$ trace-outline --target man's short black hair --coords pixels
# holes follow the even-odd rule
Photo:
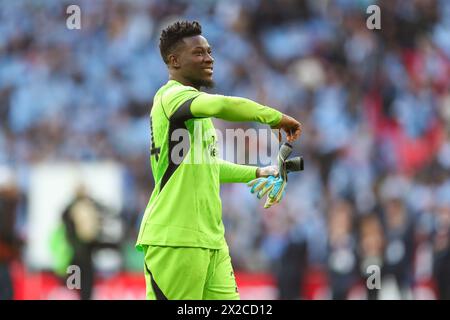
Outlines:
[[[188,21],[177,21],[166,28],[162,31],[159,44],[161,55],[165,63],[168,64],[168,57],[182,40],[183,38],[192,36],[201,35],[202,31],[202,28],[199,22],[195,21],[190,22]]]

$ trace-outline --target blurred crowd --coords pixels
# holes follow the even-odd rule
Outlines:
[[[226,0],[204,0],[70,1],[81,8],[81,30],[66,29],[66,1],[1,1],[0,11],[0,163],[22,173],[31,165],[42,162],[116,160],[127,168],[125,206],[122,213],[129,241],[135,240],[142,215],[153,187],[149,161],[149,113],[154,92],[167,81],[167,70],[159,55],[158,45],[160,30],[177,19],[198,20],[213,50],[216,85],[212,92],[246,97],[273,107],[300,120],[303,125],[303,135],[295,145],[297,152],[305,158],[305,171],[290,177],[287,194],[282,203],[268,210],[249,193],[245,185],[225,185],[222,190],[224,223],[235,268],[252,272],[271,271],[276,276],[280,298],[293,299],[302,297],[301,286],[308,269],[315,267],[327,273],[331,299],[347,299],[354,285],[367,278],[367,265],[380,265],[382,277],[394,279],[402,298],[412,298],[412,288],[425,279],[431,279],[438,298],[450,299],[450,2],[443,0],[393,0],[387,1],[349,0]],[[375,3],[381,8],[381,30],[371,30],[366,27],[366,7]],[[20,220],[14,228],[25,243],[27,234],[19,234],[26,222],[26,205],[18,205]],[[252,124],[235,124],[217,121],[217,129],[248,127]],[[19,174],[17,183],[20,195],[26,190],[26,179]],[[376,298],[376,291],[370,291],[367,298]]]

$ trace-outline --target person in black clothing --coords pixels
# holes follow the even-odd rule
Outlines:
[[[358,222],[358,235],[359,239],[358,244],[358,263],[360,275],[366,286],[369,275],[366,270],[370,266],[375,266],[379,267],[381,274],[381,279],[384,272],[384,260],[385,238],[384,231],[378,214],[375,212],[362,215]],[[376,288],[369,288],[367,285],[367,300],[375,300],[379,299],[379,290]]]
[[[88,300],[92,298],[92,293],[94,282],[94,265],[92,256],[100,230],[101,208],[98,203],[88,196],[82,187],[77,192],[75,199],[67,206],[63,213],[62,217],[66,230],[67,239],[73,250],[73,256],[71,264],[79,267],[81,271],[81,281],[80,296],[82,300]]]
[[[307,261],[308,257],[307,250],[307,242],[305,237],[294,235],[296,234],[291,234],[281,256],[279,267],[275,274],[277,281],[279,293],[278,294],[278,298],[282,300],[296,300],[301,298],[303,293],[302,291],[304,279],[307,268]]]
[[[333,300],[344,300],[348,298],[349,291],[358,279],[357,276],[357,246],[356,239],[353,233],[353,205],[348,201],[344,200],[340,200],[332,203],[328,216],[328,242],[327,247],[328,251],[327,268],[332,297]]]
[[[384,200],[383,207],[383,215],[385,227],[386,249],[385,247],[383,276],[387,276],[392,275],[400,292],[400,299],[406,299],[410,298],[410,294],[413,283],[413,269],[414,247],[414,231],[413,224],[404,202],[399,198],[393,198]]]

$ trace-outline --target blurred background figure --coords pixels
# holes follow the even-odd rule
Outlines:
[[[297,230],[294,230],[288,235],[286,244],[281,253],[278,266],[274,274],[277,280],[278,292],[278,299],[285,300],[297,300],[305,297],[303,292],[308,265],[308,245],[307,240],[304,234]]]
[[[384,277],[384,266],[385,262],[384,258],[385,238],[382,226],[379,218],[376,213],[369,213],[360,218],[358,231],[359,235],[359,242],[358,255],[359,265],[358,265],[360,274],[365,284],[367,281],[371,272],[368,272],[370,266],[377,266],[381,272],[379,276]],[[379,289],[369,288],[368,285],[366,289],[367,295],[367,299],[372,300],[377,300],[379,297]]]
[[[115,222],[107,208],[91,197],[84,186],[81,185],[77,188],[75,196],[63,211],[61,224],[55,231],[51,244],[53,253],[57,262],[55,271],[62,279],[65,284],[67,276],[67,267],[70,265],[79,267],[81,273],[79,293],[82,300],[88,300],[93,297],[94,281],[99,270],[94,261],[95,255],[98,251],[106,248],[117,251],[120,249],[119,245],[122,240],[120,231],[111,237],[115,240],[108,239],[108,235],[105,231],[107,225]]]
[[[383,201],[383,218],[385,227],[386,245],[384,257],[385,261],[383,272],[384,277],[392,276],[399,291],[401,299],[411,299],[411,289],[413,285],[413,267],[415,244],[414,229],[409,212],[408,212],[402,199],[398,197],[392,197]]]
[[[343,199],[332,202],[328,215],[328,259],[327,264],[329,281],[331,292],[331,298],[337,300],[346,300],[350,291],[357,281],[358,277],[357,240],[355,236],[354,223],[354,210],[351,203]]]
[[[11,168],[0,166],[0,300],[12,300],[14,297],[14,291],[12,275],[12,262],[20,258],[21,241],[17,233],[16,226],[16,220],[19,198],[19,191],[17,188],[14,174]]]
[[[81,273],[81,281],[80,296],[82,300],[89,300],[92,296],[92,291],[94,283],[94,271],[93,252],[97,243],[98,236],[100,232],[101,212],[100,205],[86,194],[85,188],[79,187],[75,197],[63,212],[62,218],[66,233],[67,240],[71,247],[73,256],[70,264],[80,267]]]
[[[98,227],[103,239],[116,244],[114,251],[94,250],[92,261],[96,269],[91,297],[95,299],[144,298],[141,258],[134,247],[141,218],[154,185],[149,162],[150,138],[149,116],[155,91],[166,81],[166,68],[160,57],[158,45],[160,31],[170,23],[182,19],[199,20],[214,52],[216,88],[210,92],[246,97],[276,108],[301,120],[304,127],[302,138],[294,145],[296,154],[305,157],[305,171],[291,177],[283,204],[265,211],[242,185],[228,185],[222,190],[223,214],[231,255],[237,266],[235,271],[242,298],[295,299],[359,298],[442,299],[449,297],[448,236],[446,188],[450,182],[450,1],[438,0],[417,1],[403,0],[352,1],[302,0],[164,0],[108,1],[73,0],[81,9],[81,29],[69,30],[66,25],[68,3],[55,0],[19,0],[0,2],[0,166],[12,167],[17,180],[17,210],[0,211],[1,243],[16,243],[11,234],[24,241],[23,251],[13,244],[16,262],[11,265],[11,250],[2,261],[2,279],[11,279],[15,298],[57,299],[68,296],[51,271],[55,262],[48,244],[48,238],[74,195],[77,178],[82,175],[90,197],[115,212],[96,226],[95,219],[85,231],[88,239]],[[365,269],[369,263],[378,263],[387,284],[366,294]],[[381,11],[381,30],[367,29],[367,6],[377,4]],[[233,124],[215,121],[216,129],[251,128],[247,123]],[[83,212],[94,211],[91,206],[82,204]],[[11,223],[12,211],[17,213],[17,220]]]

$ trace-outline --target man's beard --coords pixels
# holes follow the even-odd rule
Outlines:
[[[213,80],[205,80],[202,79],[194,81],[194,85],[198,87],[211,88],[212,88],[216,85],[215,84]]]

